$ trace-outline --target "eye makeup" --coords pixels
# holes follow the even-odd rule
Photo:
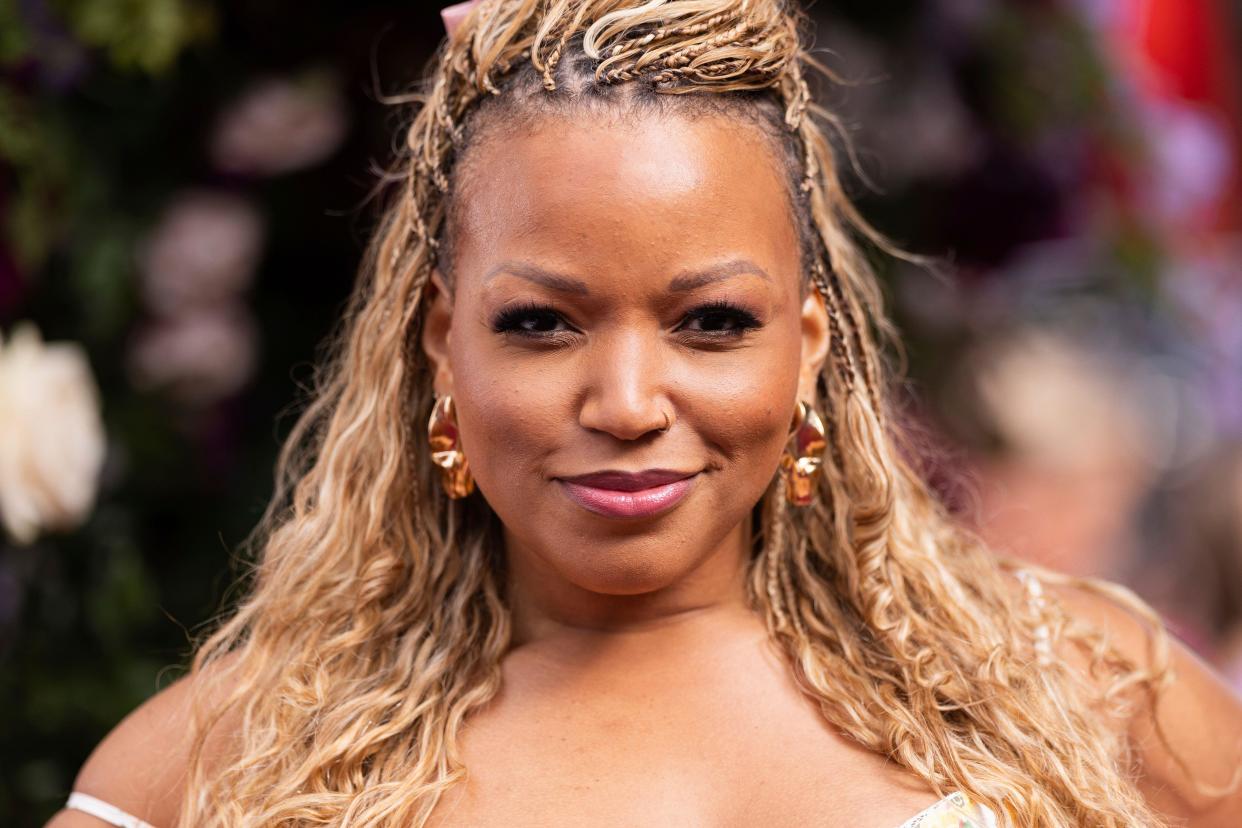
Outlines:
[[[754,314],[742,307],[726,300],[715,300],[694,306],[685,316],[688,322],[697,322],[701,327],[691,332],[718,336],[740,336],[749,330],[762,327],[762,323]]]
[[[755,314],[736,303],[726,300],[714,300],[695,305],[686,312],[681,322],[673,331],[704,341],[719,342],[740,339],[750,331],[761,328],[763,324]],[[536,301],[522,301],[510,305],[497,312],[491,322],[492,330],[498,334],[536,340],[560,341],[565,334],[576,332],[553,305]]]
[[[549,304],[531,301],[526,301],[514,304],[502,309],[492,320],[492,329],[498,333],[515,333],[521,335],[543,335],[553,331],[553,326],[564,322],[563,318],[557,310]]]

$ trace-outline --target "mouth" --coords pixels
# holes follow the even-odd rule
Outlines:
[[[570,498],[589,511],[606,517],[619,518],[646,517],[664,512],[674,507],[687,495],[699,473],[653,469],[635,473],[608,471],[565,478],[556,478]]]

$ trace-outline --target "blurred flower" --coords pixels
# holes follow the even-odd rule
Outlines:
[[[159,315],[172,315],[194,307],[231,300],[249,285],[260,254],[263,231],[262,219],[256,209],[241,197],[219,192],[191,191],[181,195],[168,207],[139,252],[143,291],[148,307]]]
[[[980,485],[976,527],[992,548],[1072,574],[1111,575],[1131,556],[1139,541],[1134,532],[1136,516],[1159,471],[1153,451],[1164,451],[1162,438],[1147,421],[1145,389],[1138,388],[1133,367],[1089,338],[1065,335],[1053,329],[1011,328],[973,354],[976,370],[973,379],[994,450],[975,456],[971,465]]]
[[[1196,248],[1172,260],[1161,287],[1185,321],[1184,335],[1200,364],[1202,393],[1221,429],[1233,435],[1242,435],[1242,326],[1237,325],[1242,316],[1242,285],[1237,278],[1242,269],[1242,235],[1233,237],[1221,236],[1199,242]]]
[[[145,389],[160,388],[167,390],[184,403],[198,405],[210,403],[234,393],[249,379],[255,368],[258,334],[255,322],[247,309],[236,302],[196,309],[184,315],[154,321],[139,332],[129,354],[128,370],[134,386]]]
[[[75,343],[44,344],[35,325],[26,321],[15,326],[7,346],[0,342],[0,520],[18,543],[30,543],[43,528],[71,528],[81,522],[93,505],[105,452],[105,436],[100,414],[100,396],[83,349]]]
[[[335,81],[323,73],[311,73],[299,79],[274,78],[256,84],[224,111],[210,140],[210,154],[217,167],[226,172],[255,175],[278,175],[316,164],[331,156],[344,139],[348,123],[345,105]]]
[[[1055,334],[1038,330],[1012,333],[983,351],[977,359],[976,387],[994,428],[1012,449],[1033,462],[1064,468],[1085,468],[1120,457],[1143,456],[1152,438],[1148,423],[1137,413],[1137,391],[1115,364]]]
[[[1158,217],[1175,228],[1196,228],[1211,224],[1213,213],[1226,198],[1235,172],[1235,163],[1229,126],[1224,116],[1204,107],[1177,101],[1152,101],[1142,109],[1153,162],[1149,171],[1147,201]]]

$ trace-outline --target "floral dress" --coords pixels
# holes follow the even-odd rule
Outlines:
[[[963,793],[955,792],[904,823],[900,828],[1003,828],[996,813],[982,803],[976,802]]]

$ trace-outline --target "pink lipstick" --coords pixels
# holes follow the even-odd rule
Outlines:
[[[568,495],[580,505],[592,512],[608,517],[623,518],[650,516],[670,509],[684,498],[693,484],[698,472],[683,472],[661,469],[653,469],[635,473],[612,470],[559,479]]]

